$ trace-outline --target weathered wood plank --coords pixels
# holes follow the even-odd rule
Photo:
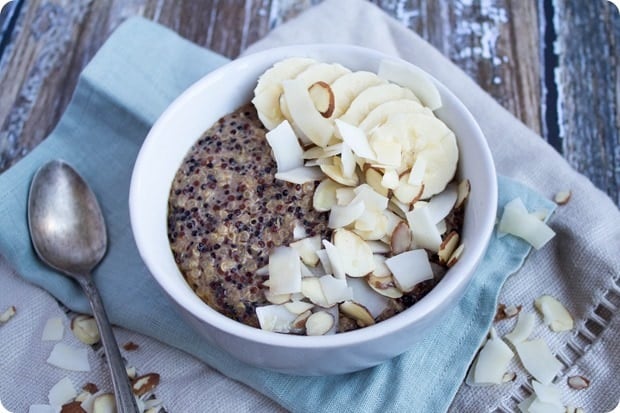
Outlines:
[[[556,74],[556,78],[560,101],[558,109],[560,129],[564,154],[570,164],[590,178],[595,185],[607,193],[620,206],[620,15],[615,7],[608,2],[600,1],[563,0],[555,2],[555,28],[558,35],[557,50],[559,57],[559,66]]]

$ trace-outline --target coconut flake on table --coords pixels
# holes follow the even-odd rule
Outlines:
[[[77,396],[77,392],[71,380],[67,376],[55,384],[50,390],[48,394],[48,401],[51,406],[59,407],[68,402],[73,400]]]
[[[533,331],[535,326],[535,315],[532,313],[524,312],[520,312],[518,316],[517,322],[513,330],[508,334],[503,336],[508,340],[514,345],[526,341],[529,337]]]
[[[524,367],[534,378],[543,384],[549,384],[561,370],[562,364],[551,352],[545,341],[541,339],[536,339],[529,341],[525,341],[515,344],[515,348]]]
[[[536,249],[540,249],[550,240],[555,236],[555,232],[543,222],[533,215],[529,214],[523,202],[520,198],[516,198],[505,205],[502,216],[498,225],[498,234],[510,234],[520,238],[526,241]]]
[[[266,133],[266,139],[272,150],[277,166],[277,172],[284,172],[304,166],[303,157],[303,150],[300,145],[297,137],[289,122],[285,120],[274,129]]]
[[[495,333],[492,328],[490,337],[483,346],[475,360],[473,367],[473,383],[478,384],[501,384],[510,362],[515,355],[505,342]]]
[[[64,334],[64,328],[63,321],[61,317],[53,317],[48,319],[44,327],[42,334],[42,341],[58,341],[62,339]]]
[[[55,344],[47,360],[47,363],[63,369],[75,371],[90,371],[90,367],[88,359],[88,352],[86,348],[75,348],[61,342]]]

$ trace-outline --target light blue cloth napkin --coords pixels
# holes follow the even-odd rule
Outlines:
[[[520,268],[530,249],[528,245],[514,237],[493,238],[486,255],[462,300],[424,340],[406,353],[377,367],[348,375],[325,377],[298,377],[279,374],[247,366],[203,341],[172,309],[171,304],[151,277],[139,256],[129,227],[128,196],[130,176],[138,150],[151,125],[168,104],[187,87],[209,71],[225,63],[225,58],[189,43],[167,29],[135,17],[122,25],[109,39],[82,74],[72,101],[59,124],[50,136],[25,158],[0,176],[0,252],[23,277],[47,290],[70,308],[79,312],[89,312],[87,301],[77,286],[66,278],[51,271],[37,259],[31,247],[26,220],[27,193],[34,171],[49,159],[62,158],[74,166],[92,186],[100,201],[108,226],[110,243],[107,256],[94,274],[112,323],[158,339],[192,354],[226,375],[249,385],[292,411],[387,412],[391,411],[442,412],[447,409],[478,347],[488,330],[495,312],[498,293],[505,279]],[[500,208],[512,198],[521,197],[530,210],[541,208],[553,210],[554,204],[516,182],[500,177]]]

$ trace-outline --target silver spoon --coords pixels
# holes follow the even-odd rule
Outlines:
[[[47,163],[36,172],[31,184],[28,203],[28,224],[33,246],[37,254],[44,263],[76,280],[80,285],[88,298],[99,329],[101,339],[109,364],[118,412],[139,412],[121,356],[99,294],[90,274],[106,253],[107,245],[107,235],[103,216],[95,196],[88,185],[72,167],[59,159]]]

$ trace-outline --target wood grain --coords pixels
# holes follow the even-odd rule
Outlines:
[[[191,41],[232,58],[273,29],[323,0],[184,0],[175,2],[160,0],[29,0],[24,4],[8,49],[0,59],[0,170],[4,170],[26,154],[51,132],[69,102],[80,72],[115,28],[130,16],[140,15],[165,25]],[[371,0],[379,7],[426,39],[459,66],[506,108],[536,132],[546,131],[543,113],[543,83],[542,38],[539,30],[544,24],[541,5],[552,0]],[[559,124],[563,140],[562,153],[575,168],[583,172],[620,204],[620,148],[618,134],[618,65],[605,65],[619,60],[620,24],[618,14],[602,0],[587,2],[586,8],[581,0],[554,0],[559,50],[557,86],[561,98]]]

